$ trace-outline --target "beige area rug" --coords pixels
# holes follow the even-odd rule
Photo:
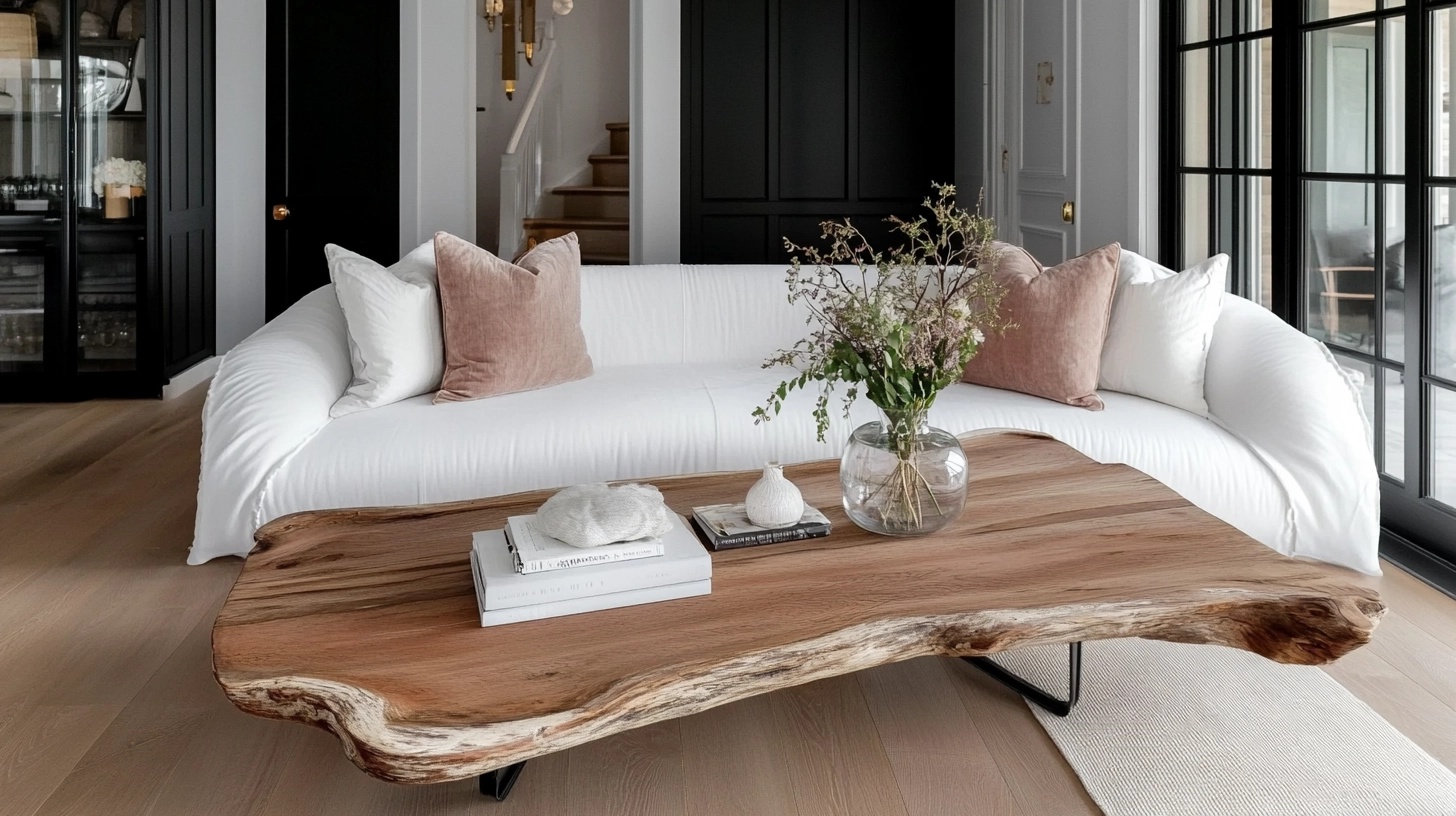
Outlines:
[[[1098,805],[1110,816],[1252,816],[1377,814],[1381,816],[1456,816],[1456,776],[1319,668],[1280,665],[1236,649],[1132,639],[1086,643],[1084,647],[1081,701],[1067,719],[1032,708]],[[1059,695],[1066,689],[1067,648],[1059,647],[1026,650],[999,656],[997,661]]]

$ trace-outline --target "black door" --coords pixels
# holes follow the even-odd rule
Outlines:
[[[820,221],[850,217],[878,249],[884,247],[886,215],[914,215],[933,183],[954,181],[954,4],[948,0],[911,4],[853,0],[690,0],[685,6],[683,261],[701,263],[771,263],[785,260],[784,235],[802,244],[818,238]]]
[[[266,306],[269,319],[330,279],[322,248],[333,242],[388,265],[398,258],[399,202],[400,9],[397,0],[269,0],[268,151],[269,228]]]
[[[215,354],[215,266],[215,145],[214,0],[154,0],[152,12],[158,63],[151,89],[155,134],[151,144],[162,185],[148,197],[159,210],[156,217],[156,264],[149,284],[157,289],[149,300],[156,303],[157,337],[143,339],[143,361],[160,358],[162,377],[170,377]],[[84,285],[88,252],[95,252],[97,261],[128,250],[127,243],[83,233],[78,245],[78,261]],[[147,256],[143,245],[138,262],[145,264]]]

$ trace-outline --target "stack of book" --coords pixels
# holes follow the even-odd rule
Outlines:
[[[681,517],[672,513],[673,528],[662,537],[617,543],[588,549],[573,547],[543,533],[533,524],[534,515],[510,517],[504,529],[474,533],[471,559],[482,626],[491,626],[677,599],[708,594],[711,588],[712,558]]]
[[[799,522],[785,527],[771,528],[760,527],[750,521],[743,503],[713,505],[694,508],[693,522],[701,532],[707,546],[714,551],[769,544],[774,544],[828,536],[832,530],[829,520],[817,509],[807,506]]]

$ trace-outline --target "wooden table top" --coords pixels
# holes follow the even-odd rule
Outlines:
[[[1062,443],[1030,434],[1002,433],[964,439],[972,471],[967,510],[955,524],[935,535],[907,540],[874,536],[854,526],[841,511],[837,460],[787,467],[785,472],[835,525],[829,538],[715,553],[712,595],[490,628],[480,627],[469,557],[472,531],[500,528],[509,515],[533,512],[552,490],[434,506],[307,512],[267,524],[214,626],[213,645],[216,678],[238,707],[258,715],[312,722],[337,733],[351,759],[373,775],[399,782],[435,782],[466,777],[628,729],[789,686],[923,655],[981,655],[1033,645],[1134,636],[1235,646],[1287,663],[1324,664],[1367,642],[1385,606],[1358,573],[1276,554],[1132,467],[1097,464]],[[748,472],[653,479],[674,511],[741,498],[760,474]]]

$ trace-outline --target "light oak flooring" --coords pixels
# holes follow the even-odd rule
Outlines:
[[[199,414],[204,388],[174,402],[97,402],[56,406],[0,406],[0,814],[430,814],[434,813],[708,815],[1042,814],[1067,816],[1098,811],[1022,701],[956,660],[920,659],[780,692],[589,744],[530,762],[509,802],[482,799],[471,782],[406,788],[372,780],[346,761],[334,737],[318,729],[250,717],[234,710],[211,679],[209,651],[210,624],[240,567],[234,558],[190,568],[183,563],[191,535],[200,442]],[[1379,587],[1392,609],[1370,644],[1327,670],[1448,767],[1456,768],[1456,602],[1390,566]]]

